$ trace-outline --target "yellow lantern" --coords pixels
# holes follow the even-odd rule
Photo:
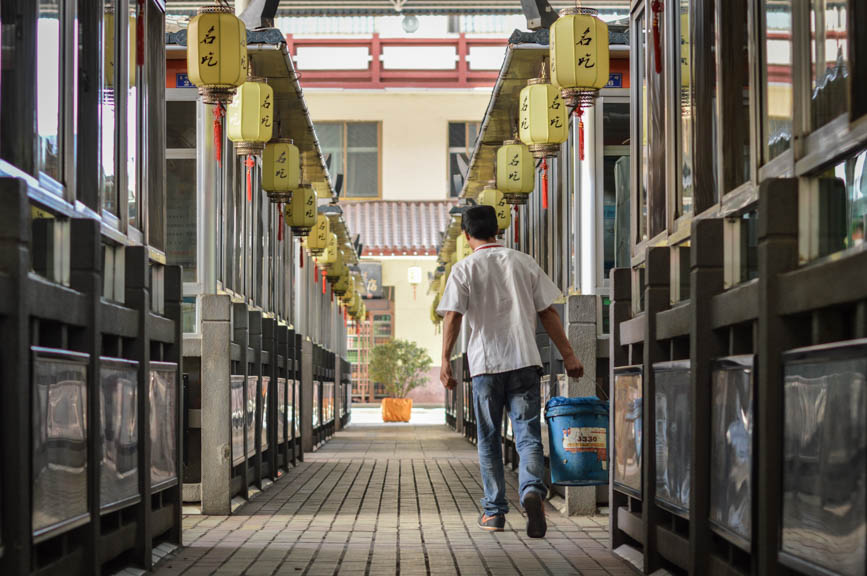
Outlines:
[[[306,237],[316,222],[317,211],[316,200],[316,195],[313,189],[308,186],[302,186],[293,193],[290,201],[284,205],[284,217],[287,224],[292,228],[293,234],[302,237]]]
[[[235,150],[237,155],[257,155],[261,153],[265,145],[272,137],[274,106],[274,98],[273,89],[261,78],[250,78],[238,88],[237,93],[228,107],[227,111],[228,121],[228,138],[235,143]]]
[[[339,278],[344,274],[348,274],[345,263],[345,259],[341,251],[337,250],[335,254],[334,261],[326,266],[326,273],[328,278],[333,281]]]
[[[569,107],[581,109],[590,106],[598,95],[599,90],[607,85],[609,78],[609,37],[607,24],[597,17],[598,12],[591,8],[578,7],[565,9],[560,12],[560,18],[550,27],[550,59],[551,77],[554,84],[560,87],[562,99]]]
[[[338,242],[336,233],[331,232],[328,236],[326,247],[321,256],[317,260],[320,265],[325,266],[331,265],[336,261],[338,248]]]
[[[191,19],[188,28],[187,67],[189,80],[197,86],[205,104],[221,104],[231,100],[236,88],[244,83],[247,77],[247,58],[246,29],[244,23],[234,15],[232,8],[228,6],[217,5],[200,8],[197,15]]]
[[[306,241],[308,250],[315,256],[321,255],[327,248],[330,232],[330,223],[328,217],[323,214],[318,214],[313,228]]]
[[[109,7],[104,14],[103,30],[104,46],[104,86],[108,89],[113,90],[115,83],[115,57],[116,53],[114,49],[115,43],[115,13],[113,8]],[[129,41],[128,47],[129,71],[129,88],[134,87],[136,78],[136,64],[137,29],[135,16],[129,15],[128,33]]]
[[[511,223],[511,215],[509,207],[505,200],[504,195],[496,186],[496,181],[490,181],[480,194],[477,200],[480,205],[485,205],[493,207],[496,212],[499,232],[501,233],[507,229]]]
[[[519,140],[507,140],[497,151],[497,171],[496,188],[502,192],[506,203],[518,205],[526,204],[528,195],[535,189],[535,162],[527,146]]]
[[[345,268],[344,268],[343,272],[337,277],[335,279],[332,285],[332,291],[340,297],[341,301],[343,301],[342,296],[345,294],[349,284],[349,275]]]
[[[540,77],[529,80],[527,85],[521,90],[519,100],[519,137],[528,147],[534,158],[543,158],[556,155],[559,151],[561,143],[565,142],[568,137],[568,126],[567,109],[558,89],[549,82],[547,62],[542,61]]]
[[[272,202],[279,203],[290,202],[292,191],[300,186],[300,157],[299,150],[290,139],[281,138],[270,141],[265,146],[262,158],[262,169],[261,184]]]

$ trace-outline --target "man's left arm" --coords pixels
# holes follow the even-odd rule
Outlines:
[[[569,342],[564,330],[560,316],[557,311],[552,305],[538,313],[541,322],[546,331],[562,356],[568,376],[576,379],[583,377],[584,369],[582,364],[575,354]]]

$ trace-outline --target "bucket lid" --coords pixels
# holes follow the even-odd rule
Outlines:
[[[608,406],[608,402],[602,400],[595,396],[587,397],[567,397],[557,396],[549,399],[546,405],[546,409],[557,407],[570,406],[580,406],[584,407],[595,406]]]
[[[590,411],[602,414],[607,414],[609,409],[609,403],[596,397],[579,397],[575,398],[559,397],[553,397],[547,402],[545,407],[546,417],[555,416],[559,416],[576,413],[583,411]]]

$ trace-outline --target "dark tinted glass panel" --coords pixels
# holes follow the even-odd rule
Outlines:
[[[301,434],[300,395],[300,382],[296,380],[293,387],[294,392],[293,395],[294,399],[293,404],[294,408],[292,412],[294,415],[293,419],[294,421],[295,437],[300,439]]]
[[[688,361],[654,364],[656,393],[655,398],[656,424],[656,498],[661,505],[675,512],[688,515],[689,508],[691,455],[691,402],[690,365]]]
[[[643,396],[642,375],[640,367],[615,369],[614,382],[614,482],[622,487],[640,495],[642,486],[641,479],[642,424]]]
[[[862,575],[867,561],[867,491],[867,342],[861,341],[853,346],[825,347],[786,354],[784,358],[784,418],[782,552],[834,573],[849,576]]]
[[[100,457],[100,507],[105,508],[138,495],[138,424],[137,401],[138,362],[102,358],[100,369],[100,427],[102,451]]]
[[[170,149],[196,149],[196,101],[166,101],[166,147]]]
[[[71,522],[88,513],[87,490],[87,355],[33,348],[32,479],[32,529],[36,535]]]
[[[195,159],[166,159],[167,208],[167,217],[166,248],[168,265],[183,265],[183,282],[195,282],[197,278],[197,180]]]
[[[710,520],[718,527],[740,539],[741,544],[750,543],[751,531],[752,443],[754,419],[753,410],[753,356],[747,356],[722,360],[716,363],[712,376],[711,451],[711,464],[710,509]]]
[[[822,256],[863,244],[865,228],[867,224],[867,152],[861,152],[833,167],[820,176],[818,183],[818,208],[819,236],[818,255]]]
[[[176,442],[177,420],[177,365],[173,363],[151,362],[151,371],[149,381],[150,435],[151,445],[151,482],[153,487],[176,479],[177,446]]]
[[[320,399],[321,395],[320,393],[321,383],[317,382],[313,383],[312,422],[312,426],[314,429],[319,427],[321,420],[321,406]]]

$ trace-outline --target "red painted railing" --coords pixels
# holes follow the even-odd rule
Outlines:
[[[467,38],[464,34],[447,38],[382,38],[377,34],[363,38],[297,38],[289,34],[287,38],[288,48],[293,57],[297,56],[299,47],[367,47],[370,59],[366,70],[299,70],[302,87],[324,87],[378,89],[388,87],[447,88],[467,88],[493,86],[498,75],[498,70],[471,70],[468,58],[472,46],[488,47],[501,46],[505,49],[507,42],[506,38]],[[402,70],[384,69],[382,59],[383,50],[387,47],[430,47],[435,46],[453,46],[457,52],[454,70]]]

